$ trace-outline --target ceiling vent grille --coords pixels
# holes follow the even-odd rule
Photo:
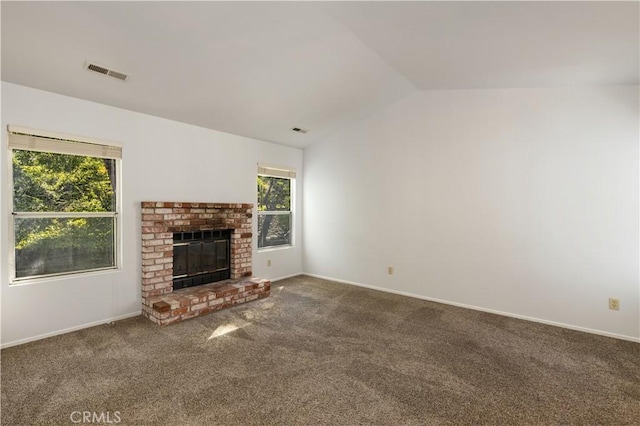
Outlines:
[[[129,75],[118,71],[112,70],[103,66],[87,61],[86,60],[84,67],[89,70],[95,72],[115,78],[120,80],[125,81],[129,78]]]

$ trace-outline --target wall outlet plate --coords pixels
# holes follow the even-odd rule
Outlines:
[[[613,298],[609,298],[609,309],[612,310],[619,310],[620,308],[620,303],[619,299]]]

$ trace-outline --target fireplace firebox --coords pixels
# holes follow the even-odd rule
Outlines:
[[[216,282],[230,278],[230,248],[231,230],[207,230],[206,231],[184,232],[177,232],[173,234],[173,289],[176,290]]]

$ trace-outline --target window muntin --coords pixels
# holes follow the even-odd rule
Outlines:
[[[118,264],[118,178],[120,148],[107,146],[109,155],[115,153],[119,158],[107,158],[100,154],[105,151],[102,147],[84,143],[29,135],[30,141],[29,149],[24,145],[25,134],[9,134],[12,164],[12,216],[11,220],[13,248],[10,262],[12,266],[12,281],[20,281],[34,278],[116,268]],[[97,155],[80,155],[75,153],[97,152]]]
[[[293,225],[292,210],[292,179],[288,177],[280,177],[264,175],[258,175],[257,181],[258,199],[258,249],[282,246],[288,246],[292,245],[292,229]]]

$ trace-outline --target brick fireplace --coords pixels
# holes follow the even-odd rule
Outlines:
[[[252,204],[215,203],[160,202],[144,201],[142,205],[142,315],[160,325],[166,325],[228,307],[268,296],[270,292],[270,281],[252,277]],[[173,290],[174,233],[207,231],[229,230],[231,235],[230,242],[230,275],[231,279],[177,290]]]

